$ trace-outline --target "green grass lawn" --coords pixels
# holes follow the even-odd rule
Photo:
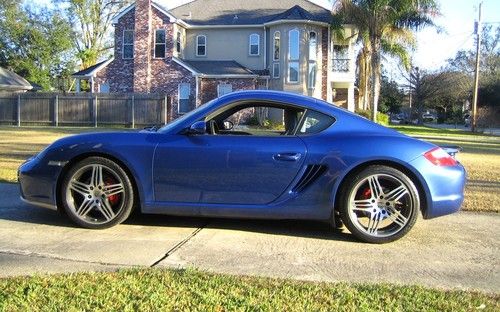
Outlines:
[[[467,176],[468,180],[465,192],[465,201],[463,207],[464,210],[477,211],[487,211],[500,212],[500,137],[477,134],[456,130],[447,130],[413,126],[393,126],[392,128],[409,135],[429,141],[438,145],[457,145],[462,147],[463,151],[457,155],[457,159],[463,164],[467,171]]]
[[[467,170],[468,182],[466,189],[466,198],[462,209],[473,211],[487,211],[500,212],[500,137],[489,136],[461,131],[436,129],[414,126],[393,126],[392,128],[409,135],[430,141],[437,144],[460,145],[465,149],[458,155],[458,159],[462,162]],[[17,168],[24,160],[33,155],[58,138],[77,133],[95,131],[109,131],[109,129],[79,128],[50,128],[46,127],[32,128],[5,127],[0,127],[0,182],[16,182],[17,176]]]
[[[274,311],[477,311],[500,311],[500,295],[466,291],[433,289],[419,286],[401,286],[389,284],[317,283],[253,277],[245,277],[206,273],[194,270],[135,269],[109,273],[81,273],[77,274],[10,278],[0,280],[0,311],[95,311]]]

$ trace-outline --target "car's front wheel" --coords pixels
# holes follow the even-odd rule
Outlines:
[[[106,158],[100,157],[89,157],[77,163],[69,170],[65,176],[60,188],[61,203],[68,216],[76,223],[84,228],[101,229],[110,227],[122,222],[129,216],[134,204],[134,191],[130,180],[125,171],[116,163]]]
[[[351,233],[360,240],[371,243],[387,243],[398,239],[405,235],[415,224],[420,208],[420,200],[415,185],[407,175],[396,169],[388,166],[374,165],[366,168],[354,176],[350,177],[342,190],[341,205],[341,216],[344,223]]]

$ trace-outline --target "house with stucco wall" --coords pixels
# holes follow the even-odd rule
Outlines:
[[[354,110],[354,86],[353,27],[345,25],[344,30],[349,40],[338,43],[330,29],[331,11],[306,0],[196,0],[169,10],[152,0],[137,0],[114,17],[114,58],[99,63],[73,75],[77,80],[77,90],[81,79],[90,81],[91,92],[136,93],[166,93],[177,107],[177,113],[182,114],[212,99],[229,92],[248,89],[264,89],[279,90],[303,94],[341,105],[350,110]]]

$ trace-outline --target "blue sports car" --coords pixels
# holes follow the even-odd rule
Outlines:
[[[18,173],[22,199],[29,203],[62,211],[77,224],[86,228],[101,229],[122,223],[135,208],[144,213],[212,217],[325,220],[337,227],[344,226],[362,242],[385,243],[401,238],[412,228],[420,211],[425,220],[459,211],[464,197],[465,173],[464,167],[443,149],[430,143],[411,138],[320,100],[293,94],[271,91],[244,91],[228,94],[199,107],[164,127],[153,127],[137,132],[116,132],[81,134],[60,139],[20,166]]]

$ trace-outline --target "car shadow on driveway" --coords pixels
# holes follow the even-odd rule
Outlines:
[[[220,218],[198,217],[185,217],[162,215],[140,214],[136,214],[131,216],[124,224],[150,226],[191,226],[198,228],[229,230],[267,234],[273,235],[292,236],[327,240],[350,241],[355,242],[356,240],[349,234],[343,231],[333,229],[332,226],[324,222],[304,220],[272,220],[250,219],[232,219]]]
[[[186,217],[133,213],[123,224],[130,225],[165,227],[193,228],[193,231],[200,228],[243,231],[275,235],[282,235],[329,240],[350,241],[355,241],[350,234],[334,230],[328,223],[302,220],[275,220],[233,219]],[[0,220],[32,224],[46,225],[69,228],[80,228],[74,224],[63,214],[52,210],[36,207],[23,203],[19,198],[18,184],[0,183]]]

